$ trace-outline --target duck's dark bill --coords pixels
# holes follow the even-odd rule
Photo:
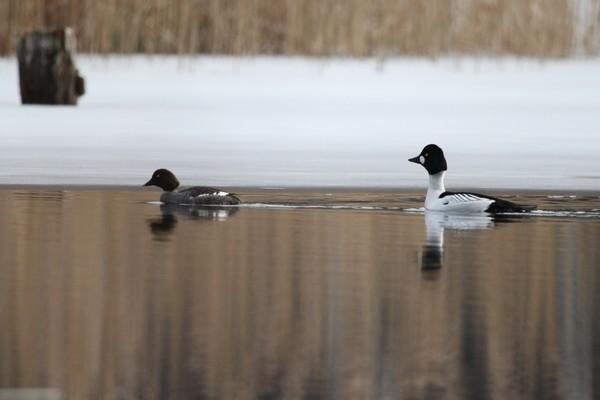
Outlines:
[[[154,185],[154,183],[152,179],[151,179],[142,186],[150,186]]]
[[[417,163],[420,164],[420,159],[419,161],[420,156],[418,156],[408,159],[409,162]]]

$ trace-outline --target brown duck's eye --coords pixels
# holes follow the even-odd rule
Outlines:
[[[425,153],[424,156],[427,157],[428,157],[428,153]]]
[[[157,173],[156,178],[159,178],[160,176],[160,174],[158,174]]]

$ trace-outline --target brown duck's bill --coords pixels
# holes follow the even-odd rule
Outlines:
[[[408,159],[409,162],[417,163],[420,164],[420,159],[419,161],[420,156],[418,156]]]
[[[142,186],[150,186],[154,185],[154,183],[152,179],[151,179]]]

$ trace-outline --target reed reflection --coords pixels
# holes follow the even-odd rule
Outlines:
[[[61,202],[46,195],[17,197],[13,191],[0,191],[5,218],[0,227],[0,325],[5,328],[0,335],[0,388],[56,388],[67,399],[228,399],[305,398],[376,399],[599,398],[600,364],[598,294],[600,290],[600,224],[597,220],[531,218],[510,224],[485,216],[472,217],[351,210],[231,208],[226,210],[161,207],[146,203],[154,194],[131,191],[66,191]],[[424,248],[432,253],[417,263],[414,254]],[[428,274],[420,266],[441,265]]]

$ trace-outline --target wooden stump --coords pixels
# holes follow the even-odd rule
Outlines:
[[[79,74],[74,64],[73,55],[75,51],[75,38],[70,28],[44,32],[32,32],[25,34],[20,38],[17,49],[19,67],[20,89],[22,104],[53,104],[76,105],[79,96],[83,95],[85,91],[85,81]]]

